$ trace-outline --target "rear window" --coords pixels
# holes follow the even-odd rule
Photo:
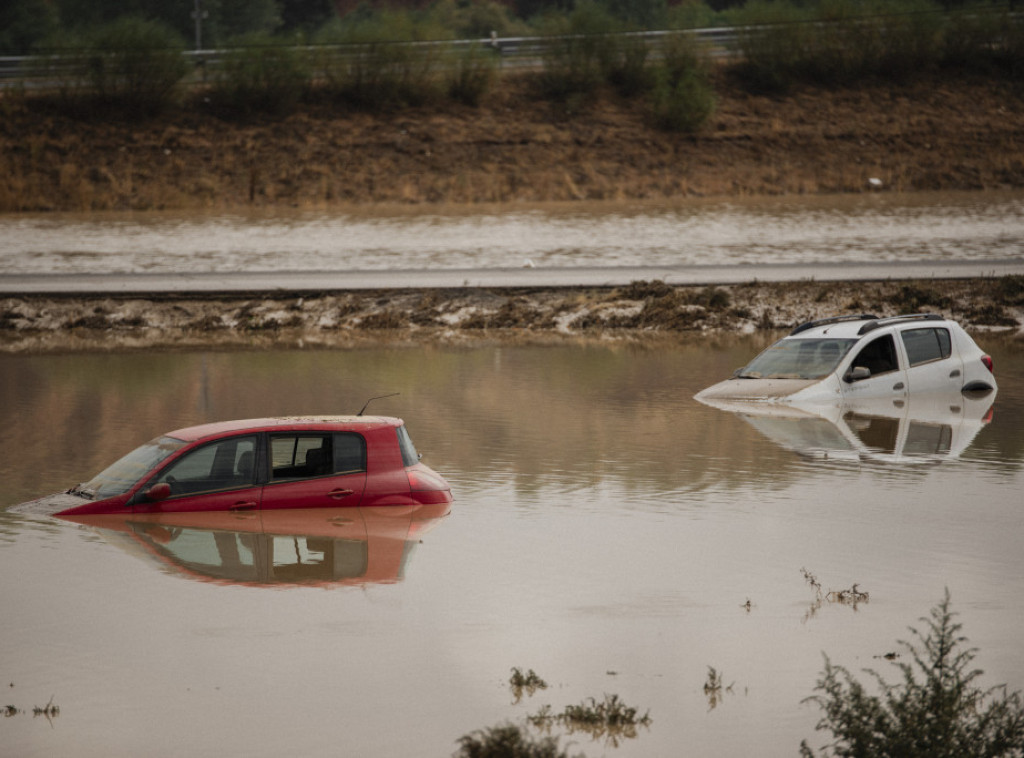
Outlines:
[[[407,467],[416,464],[419,460],[419,456],[411,439],[404,425],[397,428],[398,440],[402,455],[403,463]]]
[[[909,364],[913,366],[932,361],[948,358],[951,354],[951,338],[948,330],[940,328],[923,328],[906,330],[901,333],[903,343],[907,353]]]

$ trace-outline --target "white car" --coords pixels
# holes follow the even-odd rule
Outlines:
[[[916,314],[882,318],[869,315],[840,316],[804,323],[734,373],[733,377],[700,391],[694,398],[712,406],[723,400],[748,400],[807,404],[879,398],[902,398],[912,394],[945,392],[984,393],[997,389],[991,357],[984,353],[960,325],[937,314]]]

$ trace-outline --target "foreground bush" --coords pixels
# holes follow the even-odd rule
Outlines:
[[[981,691],[974,685],[982,671],[969,668],[977,650],[962,647],[966,640],[951,610],[948,590],[942,602],[932,610],[926,634],[910,628],[919,645],[901,642],[911,662],[898,664],[903,681],[892,685],[871,670],[881,696],[872,695],[843,667],[832,665],[826,656],[824,672],[815,689],[820,694],[808,698],[825,712],[816,729],[830,731],[835,741],[822,749],[824,755],[882,758],[992,758],[1024,755],[1024,707],[1019,692],[1007,694],[1005,687]],[[805,741],[801,746],[801,756],[812,758],[815,754]]]
[[[557,739],[550,737],[533,740],[518,727],[511,725],[504,725],[483,730],[464,736],[459,740],[460,750],[455,754],[457,758],[568,758],[568,754],[558,749]]]

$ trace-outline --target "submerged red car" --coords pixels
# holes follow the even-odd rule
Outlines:
[[[419,505],[453,502],[451,488],[444,478],[421,462],[402,419],[376,416],[313,416],[229,421],[201,425],[170,432],[139,447],[90,480],[64,492],[17,506],[13,510],[63,516],[101,514],[260,510]]]

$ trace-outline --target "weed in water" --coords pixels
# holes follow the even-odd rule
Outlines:
[[[920,619],[928,625],[925,631],[909,627],[917,643],[899,642],[912,661],[897,664],[902,681],[892,685],[873,670],[865,670],[875,681],[881,695],[871,695],[847,669],[832,664],[828,657],[814,691],[820,693],[805,699],[818,705],[824,713],[815,729],[832,733],[833,741],[819,749],[823,756],[900,756],[906,758],[953,758],[957,756],[1020,756],[1024,751],[1024,702],[1019,691],[1008,694],[1005,686],[981,690],[975,684],[983,672],[970,666],[978,650],[964,647],[966,641],[951,609],[948,588],[942,601],[931,610],[930,617]],[[800,746],[803,758],[816,756],[805,740]]]
[[[568,754],[564,751],[559,750],[557,739],[552,737],[545,737],[535,740],[515,725],[508,724],[478,731],[464,736],[459,739],[460,750],[455,754],[456,758],[568,758]]]
[[[708,665],[708,675],[703,687],[704,693],[708,697],[709,705],[709,711],[714,709],[721,701],[725,693],[733,693],[733,688],[735,683],[730,683],[727,687],[723,683],[722,674],[713,667]]]
[[[538,690],[547,688],[548,684],[531,669],[524,674],[520,668],[514,666],[510,680],[510,684],[515,698],[514,703],[518,703],[521,699],[524,692],[530,697]]]

